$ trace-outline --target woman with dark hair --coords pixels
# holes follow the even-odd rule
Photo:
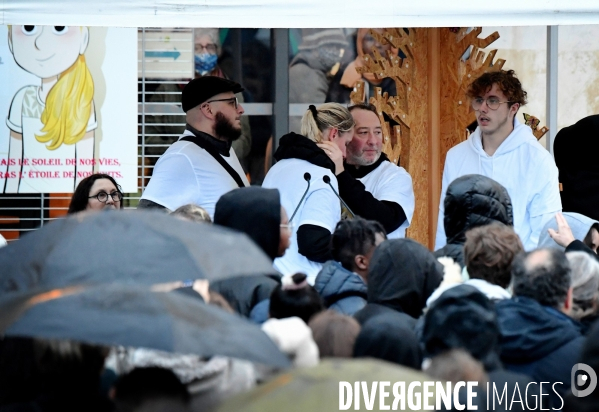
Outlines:
[[[67,214],[71,214],[86,210],[119,209],[123,208],[122,200],[123,196],[120,185],[110,175],[98,173],[99,174],[93,174],[81,180],[74,192]]]

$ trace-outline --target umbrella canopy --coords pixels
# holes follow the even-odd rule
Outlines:
[[[142,347],[185,354],[194,354],[205,357],[217,355],[228,356],[280,367],[290,366],[287,358],[257,325],[205,303],[201,299],[174,292],[155,292],[145,287],[113,284],[88,287],[73,287],[40,292],[9,293],[0,299],[0,335],[51,339],[68,339],[96,345]]]
[[[151,284],[192,279],[217,280],[240,276],[274,273],[271,260],[246,235],[217,226],[183,221],[159,212],[133,211],[108,211],[97,213],[83,213],[55,221],[0,250],[0,292],[30,290],[37,287],[46,288],[59,288],[71,285],[114,282],[137,284]]]
[[[310,368],[299,368],[280,375],[269,382],[249,392],[237,396],[225,402],[215,409],[215,412],[231,412],[235,411],[256,412],[284,411],[289,412],[326,412],[340,410],[340,381],[349,382],[353,388],[355,382],[366,382],[369,392],[374,381],[387,381],[392,384],[385,389],[391,394],[386,400],[386,404],[390,406],[393,402],[392,386],[396,382],[405,382],[406,399],[408,387],[411,382],[422,382],[435,380],[422,373],[405,367],[374,359],[328,359],[322,361],[318,366]],[[377,387],[374,405],[375,410],[379,410],[379,393]],[[360,402],[361,410],[367,410],[363,396]],[[415,389],[415,393],[421,393],[422,386]],[[406,408],[401,410],[411,410],[406,400]],[[349,410],[354,410],[353,402]]]

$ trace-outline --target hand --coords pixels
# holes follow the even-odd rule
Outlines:
[[[329,141],[324,141],[316,145],[321,148],[329,157],[333,161],[335,165],[335,175],[338,175],[344,171],[343,162],[343,153],[339,148],[336,143]]]
[[[563,247],[566,247],[575,240],[573,233],[566,220],[561,213],[557,213],[555,217],[557,222],[557,232],[550,228],[548,232],[551,238],[559,245]]]

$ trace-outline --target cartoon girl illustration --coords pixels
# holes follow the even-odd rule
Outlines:
[[[8,43],[16,63],[23,69],[41,79],[41,84],[24,86],[13,97],[7,120],[10,136],[9,159],[17,159],[8,166],[9,177],[6,181],[5,193],[29,193],[74,192],[75,183],[93,171],[94,139],[97,126],[94,103],[94,83],[86,62],[84,54],[89,42],[89,31],[87,27],[17,25],[9,26]]]

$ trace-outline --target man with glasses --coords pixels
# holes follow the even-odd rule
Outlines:
[[[183,110],[186,114],[186,129],[177,142],[173,143],[156,164],[152,177],[140,201],[139,208],[165,208],[174,210],[181,206],[192,203],[204,208],[213,219],[215,205],[221,195],[235,188],[250,185],[231,145],[241,134],[241,115],[245,112],[234,94],[244,90],[238,83],[215,76],[204,76],[190,81],[183,90],[181,100]]]
[[[561,210],[561,202],[559,192],[558,172],[553,158],[547,150],[540,145],[529,127],[517,121],[516,115],[520,107],[525,104],[527,94],[523,89],[513,70],[487,72],[475,80],[469,87],[467,93],[475,113],[478,126],[468,139],[454,147],[447,154],[443,175],[435,249],[443,247],[446,243],[444,220],[450,220],[452,216],[444,216],[444,199],[447,188],[454,179],[467,174],[480,174],[496,180],[506,188],[511,198],[513,209],[515,231],[519,235],[526,250],[536,249],[541,229],[545,223]]]

